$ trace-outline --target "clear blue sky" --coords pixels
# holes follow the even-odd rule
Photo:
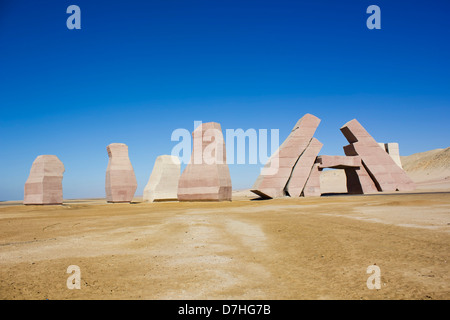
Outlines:
[[[307,112],[323,119],[315,135],[324,145],[321,154],[341,155],[347,142],[339,130],[344,123],[356,117],[379,142],[399,142],[401,155],[405,155],[449,146],[450,84],[450,2],[443,0],[412,1],[346,0],[342,1],[186,0],[110,1],[65,0],[41,1],[0,0],[0,200],[23,200],[23,188],[33,160],[40,154],[56,154],[66,167],[63,183],[65,198],[104,197],[105,172],[108,160],[106,146],[113,142],[127,143],[138,182],[137,195],[142,194],[157,155],[170,153],[176,143],[170,140],[171,132],[179,127],[192,130],[194,120],[219,122],[223,129],[280,129],[280,143],[286,138],[296,121]],[[230,165],[234,189],[250,187],[258,176],[260,165]],[[81,30],[68,30],[66,7],[76,3],[81,9]],[[366,7],[376,3],[381,9],[381,30],[368,30]]]

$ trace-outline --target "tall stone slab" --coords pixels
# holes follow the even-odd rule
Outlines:
[[[312,138],[309,144],[303,153],[301,154],[293,168],[292,173],[287,184],[286,189],[287,194],[292,197],[298,197],[301,195],[309,176],[310,176],[311,170],[321,149],[323,145],[320,141],[315,138]]]
[[[320,163],[314,163],[309,176],[307,180],[304,188],[301,194],[305,197],[317,197],[321,196],[320,177],[320,175],[322,171],[323,170],[319,168]]]
[[[379,143],[378,141],[378,145],[385,151],[388,152],[386,148],[385,143]]]
[[[161,201],[172,201],[177,200],[178,196],[177,197],[179,179],[181,174],[181,164],[178,157],[169,155],[162,155],[157,157],[150,177],[148,183],[144,189],[143,196],[143,200],[148,202]]]
[[[23,204],[28,205],[39,205],[62,204],[63,200],[63,196],[62,181],[65,170],[63,163],[54,155],[39,155],[34,161],[31,168],[29,176],[24,187],[24,197]]]
[[[133,168],[128,156],[128,145],[121,143],[113,143],[107,146],[107,151],[109,158],[108,167],[107,165],[105,184],[106,198],[107,202],[117,203],[124,202],[131,202],[137,188],[137,182]]]
[[[374,182],[379,191],[405,191],[414,190],[415,186],[413,182],[407,175],[394,161],[389,154],[383,151],[374,139],[362,126],[355,118],[346,124],[340,129],[350,144],[344,147],[345,154],[350,156],[359,155],[363,165]]]
[[[321,120],[313,115],[307,113],[298,121],[287,138],[274,154],[270,158],[268,162],[250,190],[254,193],[264,198],[273,198],[285,196],[285,188],[292,173],[292,171],[297,161],[310,143],[317,128]]]
[[[343,170],[345,170],[347,190],[349,194],[364,194],[377,193],[378,190],[375,184],[364,167],[362,166],[358,168],[347,168]]]
[[[210,122],[201,124],[193,131],[193,149],[190,160],[180,177],[178,185],[178,201],[231,201],[232,193],[232,188],[231,179],[228,166],[226,162],[226,152],[225,143],[220,123]]]
[[[320,169],[329,168],[336,169],[359,168],[361,165],[361,158],[358,156],[338,156],[320,155],[322,156],[318,156],[316,162],[319,163],[319,167]]]
[[[385,144],[386,150],[391,157],[398,166],[403,169],[400,156],[399,148],[399,144],[397,143],[387,143]]]
[[[398,166],[403,169],[402,165],[399,151],[399,147],[398,143],[378,143],[382,149],[386,151],[391,157]]]

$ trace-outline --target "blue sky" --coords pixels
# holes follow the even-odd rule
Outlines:
[[[63,183],[65,198],[104,197],[104,180],[108,159],[105,146],[113,142],[127,143],[138,182],[137,195],[142,194],[157,156],[170,153],[176,143],[170,140],[172,131],[178,128],[192,129],[195,120],[220,122],[222,129],[280,129],[280,144],[301,116],[309,112],[323,119],[315,135],[324,145],[321,154],[343,155],[342,147],[348,143],[338,129],[345,123],[356,117],[379,142],[399,142],[402,156],[449,146],[450,75],[450,1],[367,1],[363,0],[321,1],[208,0],[108,1],[64,0],[40,1],[0,0],[0,200],[23,200],[23,187],[34,159],[40,154],[56,154],[66,167]],[[249,188],[258,176],[260,165],[230,165],[233,188]],[[81,30],[68,30],[66,8],[72,3],[81,7]],[[381,7],[381,30],[368,30],[366,8],[373,3]]]

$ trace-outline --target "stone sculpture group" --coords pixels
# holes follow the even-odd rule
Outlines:
[[[256,181],[251,191],[264,198],[274,198],[282,196],[300,197],[320,196],[320,173],[324,168],[345,169],[348,194],[362,194],[386,191],[410,191],[415,189],[415,185],[402,168],[400,161],[398,143],[381,144],[377,142],[363,127],[356,119],[349,121],[340,129],[343,134],[350,144],[344,147],[345,156],[319,156],[322,144],[313,136],[320,122],[318,118],[306,113],[297,123],[288,137],[270,159],[264,170],[276,162],[280,165],[277,173],[261,174]]]
[[[321,196],[320,175],[325,168],[344,169],[346,176],[348,194],[362,194],[379,192],[406,191],[414,190],[415,185],[401,167],[398,143],[377,143],[356,119],[349,121],[340,130],[350,144],[343,147],[345,156],[318,155],[323,144],[313,136],[321,120],[314,115],[306,114],[296,124],[287,138],[270,158],[250,191],[264,198]],[[211,122],[202,124],[192,132],[193,148],[190,160],[182,174],[180,160],[176,156],[162,155],[157,158],[143,195],[143,201],[231,201],[232,195],[231,177],[226,159],[225,143],[220,123]],[[24,188],[24,204],[31,205],[63,204],[62,180],[65,167],[56,155],[40,155],[34,161]],[[112,203],[131,203],[137,188],[137,180],[128,153],[128,146],[122,143],[112,143],[106,147],[109,159],[106,171],[105,183],[106,201]]]

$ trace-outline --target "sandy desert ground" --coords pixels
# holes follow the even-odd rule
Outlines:
[[[210,203],[142,203],[138,197],[132,204],[107,204],[104,199],[68,200],[61,206],[24,206],[17,202],[5,202],[0,204],[0,299],[284,299],[450,299],[450,189],[446,184],[446,176],[441,174],[438,184],[427,183],[412,193],[405,193],[349,196],[341,195],[291,199],[257,200],[247,191],[234,191],[232,202]],[[368,290],[366,268],[375,264],[381,269],[381,290]],[[81,271],[81,289],[69,290],[65,284],[69,276],[66,272],[69,265],[78,265]],[[338,192],[339,184],[328,183],[329,193]]]

